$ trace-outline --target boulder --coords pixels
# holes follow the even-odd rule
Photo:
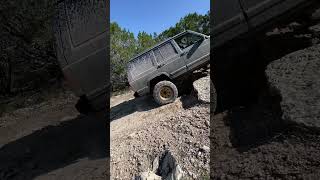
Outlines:
[[[273,62],[267,66],[266,75],[270,86],[272,90],[281,96],[281,109],[283,113],[282,118],[287,122],[318,129],[320,126],[320,44],[312,47],[292,53],[280,59]]]
[[[198,100],[203,103],[210,103],[210,76],[206,76],[206,77],[201,78],[193,82],[193,86],[194,90],[197,95]]]
[[[138,180],[181,180],[183,176],[183,171],[179,164],[178,165],[175,158],[169,150],[165,150],[162,154],[158,156],[154,159],[152,167],[152,171],[148,171],[140,173],[135,179]]]

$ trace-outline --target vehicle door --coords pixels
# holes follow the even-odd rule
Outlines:
[[[156,59],[156,66],[158,70],[158,73],[162,73],[165,72],[171,76],[173,78],[174,78],[186,72],[186,65],[183,58],[180,57],[180,53],[181,53],[174,44],[172,40],[171,40],[164,43],[153,49],[153,52]]]
[[[205,57],[209,58],[210,52],[210,43],[209,41],[205,41],[205,39],[204,35],[195,33],[188,32],[184,34],[175,38],[174,40],[181,52],[180,55],[181,61],[182,59],[185,63],[187,68],[187,70],[191,70],[197,67]]]
[[[54,26],[54,31],[56,39],[56,47],[58,59],[66,79],[69,85],[77,96],[86,96],[88,99],[97,97],[99,95],[107,93],[107,89],[109,85],[109,80],[108,69],[109,65],[107,33],[108,26],[107,28],[108,21],[107,16],[109,8],[107,6],[105,0],[85,0],[81,1],[65,0],[58,4]]]
[[[308,0],[240,0],[244,10],[248,19],[248,22],[251,28],[254,28],[265,23],[269,21],[273,18],[277,18],[280,15],[291,9],[301,5],[301,3],[307,3]]]
[[[239,2],[239,0],[215,0],[212,4],[212,9],[213,25],[211,31],[211,35],[213,39],[211,43],[212,47],[210,48],[215,48],[222,45],[231,40],[248,31],[248,27],[243,11]]]

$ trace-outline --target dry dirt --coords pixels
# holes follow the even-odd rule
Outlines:
[[[267,96],[258,103],[248,107],[240,107],[229,110],[211,117],[211,157],[212,161],[210,175],[212,179],[306,179],[311,180],[320,179],[320,132],[309,129],[290,125],[284,123],[281,118],[282,113],[279,109],[279,99],[274,97]]]
[[[81,179],[85,180],[96,179],[106,179],[106,164],[107,160],[105,148],[107,144],[105,122],[98,119],[83,116],[78,114],[75,109],[76,98],[69,92],[60,92],[49,100],[42,103],[23,108],[10,112],[4,113],[0,118],[0,180],[28,180],[35,179],[39,180],[56,179]]]
[[[319,117],[319,90],[317,86],[319,82],[319,44],[319,24],[310,30],[308,24],[293,23],[286,27],[278,29],[268,35],[262,42],[263,48],[259,49],[264,53],[265,59],[259,54],[258,58],[251,58],[255,61],[266,59],[265,63],[257,74],[264,76],[250,84],[261,84],[260,91],[241,91],[241,87],[247,87],[243,80],[250,79],[249,76],[253,77],[251,70],[248,77],[230,81],[235,96],[229,96],[232,100],[238,97],[244,97],[241,102],[221,113],[211,116],[210,125],[211,130],[210,137],[211,163],[210,175],[211,179],[298,179],[316,180],[320,178],[320,135],[319,128],[311,128],[310,126],[317,126]],[[245,104],[249,97],[248,92],[256,93],[259,100],[251,101]],[[268,69],[266,78],[264,72],[267,65],[274,61]],[[306,123],[291,123],[299,118]],[[233,65],[234,69],[248,70],[242,67]],[[229,61],[223,58],[222,65]],[[228,70],[225,74],[238,71]],[[317,45],[308,49],[303,49],[313,45]],[[287,117],[291,117],[291,122],[289,122]],[[232,78],[236,76],[231,74]]]

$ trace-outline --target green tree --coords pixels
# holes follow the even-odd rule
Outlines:
[[[208,11],[207,14],[203,15],[200,15],[196,13],[191,13],[180,19],[181,20],[177,23],[176,23],[174,27],[170,27],[170,28],[164,31],[157,37],[158,39],[158,41],[160,41],[173,36],[186,30],[191,30],[205,34],[209,35],[210,33],[210,11]]]
[[[128,63],[129,59],[133,57],[135,55],[137,47],[136,45],[136,41],[134,37],[134,34],[125,29],[122,29],[117,23],[113,22],[111,23],[110,24],[110,42],[111,48],[110,48],[111,70],[111,82],[113,85],[113,90],[115,91],[121,89],[125,87],[127,82],[126,73],[126,64]]]
[[[137,38],[137,53],[139,53],[151,47],[156,44],[156,40],[154,38],[151,34],[147,34],[147,33],[143,31],[144,32],[139,32]]]

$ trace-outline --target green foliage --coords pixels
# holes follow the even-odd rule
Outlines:
[[[116,23],[111,23],[110,26],[110,40],[111,46],[110,50],[111,64],[111,82],[113,85],[113,91],[115,91],[124,88],[126,85],[126,65],[129,59],[135,54],[136,50],[136,44],[135,39],[133,33],[130,32],[125,29],[123,29]]]
[[[138,45],[137,49],[137,53],[139,53],[153,46],[157,43],[153,36],[150,34],[145,33],[147,32],[139,32],[137,39],[137,44],[138,42],[137,47]]]
[[[209,20],[210,12],[204,15],[200,15],[196,13],[191,13],[180,19],[180,21],[173,27],[171,27],[158,35],[156,33],[152,34],[149,34],[145,32],[139,32],[136,38],[133,33],[125,29],[120,27],[115,21],[110,24],[110,35],[111,49],[110,53],[111,63],[111,82],[113,86],[112,91],[118,91],[124,89],[128,86],[126,71],[126,65],[130,59],[139,53],[145,50],[166,39],[186,30],[191,30],[205,34],[209,35],[209,28],[210,30]]]
[[[61,73],[55,55],[55,51],[53,46],[54,42],[53,34],[51,30],[54,7],[55,0],[4,0],[0,2],[0,56],[0,94],[6,94],[14,92],[19,92],[25,90],[33,89],[48,83],[48,81],[61,76]]]
[[[167,38],[171,37],[186,30],[190,30],[202,33],[208,35],[210,34],[210,21],[209,16],[210,18],[210,14],[208,11],[207,14],[203,15],[200,15],[196,13],[193,13],[189,14],[182,18],[180,20],[174,27],[170,27],[169,29],[164,31],[157,37],[159,40],[163,40]]]

